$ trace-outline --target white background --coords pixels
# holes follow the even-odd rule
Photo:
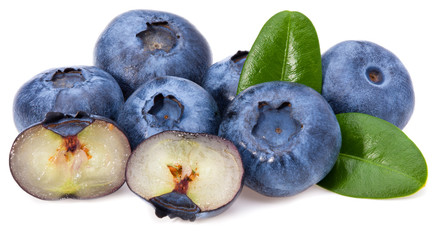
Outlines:
[[[1,101],[1,136],[0,195],[0,239],[117,239],[209,239],[237,239],[241,238],[300,239],[439,239],[438,226],[439,206],[439,166],[437,117],[439,98],[438,59],[439,51],[438,10],[433,1],[293,1],[203,1],[197,2],[185,0],[141,1],[78,1],[2,1],[0,8],[0,17]],[[340,196],[316,186],[294,197],[280,198],[263,197],[246,188],[229,210],[216,217],[195,222],[156,218],[152,207],[134,194],[125,186],[112,195],[92,200],[76,200],[42,201],[27,194],[14,182],[9,171],[8,156],[11,145],[18,134],[12,120],[12,104],[15,93],[22,84],[37,74],[49,68],[76,65],[92,65],[94,45],[100,33],[115,16],[131,9],[150,9],[168,11],[184,17],[194,24],[209,42],[215,62],[233,54],[238,50],[249,50],[263,24],[273,15],[282,10],[300,11],[310,18],[318,33],[322,53],[337,43],[346,40],[370,40],[396,53],[411,74],[416,96],[416,106],[411,120],[404,131],[417,145],[425,156],[429,169],[429,178],[425,187],[414,195],[398,199],[382,200],[358,199]]]

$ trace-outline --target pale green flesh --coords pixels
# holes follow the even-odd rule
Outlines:
[[[96,121],[81,131],[77,136],[80,144],[74,152],[67,151],[63,137],[41,126],[33,127],[22,134],[14,144],[10,158],[11,170],[14,177],[21,187],[31,194],[43,199],[58,199],[64,197],[87,198],[97,197],[112,192],[124,183],[124,173],[126,162],[130,154],[129,144],[125,137],[120,137],[122,133],[111,124],[101,121]]]
[[[213,142],[200,140],[201,136],[197,140],[185,139],[180,139],[169,135],[159,139],[147,140],[148,143],[140,145],[133,153],[129,161],[127,168],[127,182],[131,189],[145,199],[150,199],[173,191],[176,185],[176,182],[168,166],[182,166],[182,176],[189,176],[193,171],[195,176],[193,181],[189,182],[186,194],[202,211],[212,210],[218,208],[231,201],[239,191],[241,187],[243,170],[242,164],[236,151],[225,144],[219,142]]]

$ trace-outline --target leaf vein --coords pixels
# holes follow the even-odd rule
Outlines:
[[[281,76],[281,80],[284,81],[289,80],[285,77],[286,75],[287,61],[289,49],[290,42],[291,26],[292,19],[292,15],[290,13],[289,17],[287,31],[287,36],[286,43],[282,64]]]
[[[356,160],[360,161],[377,166],[378,167],[383,168],[392,172],[394,172],[401,175],[413,180],[414,181],[420,185],[423,185],[423,183],[417,179],[412,176],[405,173],[392,168],[387,166],[378,164],[374,162],[357,156],[343,153],[340,153],[339,155]]]

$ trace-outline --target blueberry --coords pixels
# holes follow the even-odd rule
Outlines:
[[[119,114],[117,121],[120,125],[127,133],[133,148],[146,138],[150,136],[166,130],[176,130],[188,132],[217,134],[220,119],[216,102],[210,94],[200,86],[189,80],[177,77],[167,76],[163,77],[158,77],[147,82],[137,89],[127,100]]]
[[[368,114],[385,120],[393,124],[402,129],[408,122],[413,112],[414,106],[414,93],[410,76],[406,69],[398,58],[388,50],[374,43],[365,41],[345,41],[334,46],[324,53],[322,57],[323,83],[322,94],[327,100],[333,109],[335,113],[358,112]]]
[[[234,98],[236,96],[238,84],[240,77],[241,72],[245,61],[249,51],[239,51],[234,55],[226,58],[212,65],[205,74],[201,85],[213,96],[217,103],[221,116],[226,108]]]
[[[96,67],[90,66],[78,66],[76,67],[70,67],[51,69],[43,72],[35,76],[21,87],[16,95],[14,101],[13,110],[15,125],[20,132],[32,124],[43,121],[47,112],[61,112],[67,114],[75,114],[79,111],[83,111],[91,114],[103,116],[114,120],[123,104],[123,95],[119,86],[113,77],[106,72]]]
[[[332,168],[338,156],[341,145],[341,134],[337,120],[330,106],[321,95],[314,90],[304,85],[296,83],[279,81],[273,81],[252,86],[240,93],[231,103],[227,109],[220,125],[219,135],[230,140],[237,146],[243,161],[245,172],[245,184],[252,189],[266,196],[291,196],[303,191],[321,180]]]
[[[131,152],[130,146],[127,138],[114,122],[101,116],[90,115],[80,112],[74,116],[60,113],[49,112],[42,122],[33,125],[21,132],[14,142],[10,151],[9,162],[11,172],[14,179],[23,190],[35,197],[46,200],[55,200],[63,198],[73,198],[84,199],[100,197],[114,192],[124,184],[126,164]]]
[[[225,211],[238,196],[243,186],[243,179],[244,171],[241,159],[237,149],[230,141],[214,135],[199,133],[192,133],[176,131],[164,131],[143,141],[133,152],[127,163],[126,180],[128,187],[135,193],[153,205],[155,209],[156,216],[161,218],[167,216],[171,218],[178,217],[182,219],[194,221],[199,218],[212,217]]]
[[[199,84],[205,72],[211,64],[212,60],[210,49],[206,40],[194,26],[182,17],[170,13],[147,10],[132,10],[117,16],[106,28],[100,36],[95,47],[95,64],[112,74],[119,83],[126,98],[148,79],[158,76],[170,75],[189,79]]]

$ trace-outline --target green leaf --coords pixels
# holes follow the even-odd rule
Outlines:
[[[342,145],[339,157],[334,167],[328,175],[318,184],[327,189],[342,195],[361,198],[391,198],[407,196],[416,192],[425,185],[427,178],[427,164],[422,154],[415,144],[398,128],[392,124],[384,120],[368,115],[360,113],[344,113],[337,115],[342,134]]]
[[[306,85],[321,93],[322,83],[322,77],[321,56],[318,38],[315,28],[309,19],[304,15],[298,12],[283,11],[278,13],[268,20],[262,28],[249,53],[243,67],[238,87],[237,93],[253,85],[270,81],[288,81],[301,83]]]

